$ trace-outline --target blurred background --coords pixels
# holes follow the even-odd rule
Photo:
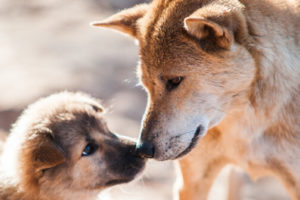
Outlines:
[[[107,107],[107,119],[109,127],[115,132],[134,137],[138,137],[140,123],[146,104],[146,94],[141,87],[137,85],[137,79],[135,73],[135,68],[138,61],[138,50],[132,39],[118,33],[107,30],[92,28],[88,25],[91,21],[100,20],[119,10],[144,1],[139,0],[25,0],[0,0],[0,127],[1,137],[5,137],[5,133],[9,131],[11,125],[26,106],[40,97],[63,90],[78,91],[83,91],[103,100],[103,104]],[[117,186],[102,194],[115,200],[172,200],[172,186],[175,180],[175,174],[173,162],[160,162],[150,161],[143,176],[139,179],[129,184]],[[248,200],[252,199],[265,200],[284,200],[288,199],[286,192],[277,180],[270,178],[259,179],[254,185],[244,173],[237,173],[245,181],[245,185],[238,184],[230,190],[239,190],[240,199]],[[217,180],[210,198],[218,200],[225,199],[228,170],[224,170]]]

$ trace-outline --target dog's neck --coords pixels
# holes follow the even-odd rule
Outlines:
[[[299,66],[300,60],[298,53],[300,49],[299,43],[300,39],[300,35],[297,30],[296,16],[292,16],[293,12],[288,13],[285,11],[276,13],[278,20],[273,22],[270,19],[269,23],[277,23],[273,26],[260,23],[259,18],[268,18],[271,16],[258,16],[261,15],[267,15],[271,13],[261,12],[248,8],[246,15],[251,40],[247,48],[255,61],[257,70],[255,78],[249,90],[242,93],[237,98],[234,109],[230,109],[227,115],[218,127],[221,130],[236,137],[236,136],[247,137],[276,137],[276,140],[292,140],[297,141],[300,137],[296,124],[300,124],[300,100],[300,70]],[[287,35],[286,31],[295,35],[290,37],[282,38],[282,35]],[[283,21],[289,18],[294,20],[288,20],[289,27],[287,30],[287,23]],[[258,2],[257,10],[261,7]],[[290,26],[292,22],[295,26]],[[275,26],[277,30],[273,30]]]
[[[266,2],[257,1],[256,9],[249,7],[250,2],[241,0],[250,9],[246,9],[247,13],[245,13],[249,30],[249,36],[251,40],[248,48],[255,61],[256,67],[257,68],[256,77],[252,85],[247,104],[245,108],[249,112],[249,105],[264,123],[272,126],[278,122],[286,110],[289,110],[290,116],[297,116],[300,112],[299,108],[295,108],[299,104],[297,100],[300,96],[300,67],[299,69],[300,58],[298,54],[300,51],[300,47],[297,43],[300,39],[300,35],[298,31],[300,17],[295,14],[292,9],[288,12],[279,9],[274,16],[274,11],[276,8],[269,9],[265,7]],[[268,23],[274,23],[274,25],[259,23],[261,18],[269,18],[270,14],[278,20],[274,21],[268,21]],[[290,34],[294,35],[290,37],[282,38],[282,35],[288,35]],[[257,12],[257,9],[261,9],[263,12]],[[294,23],[294,26],[289,25]]]

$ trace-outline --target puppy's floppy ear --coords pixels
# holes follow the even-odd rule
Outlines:
[[[28,138],[24,142],[21,149],[19,161],[20,167],[19,171],[20,175],[19,175],[21,179],[20,182],[28,193],[34,194],[39,192],[39,178],[43,175],[43,170],[51,168],[63,163],[65,161],[65,157],[63,152],[61,148],[55,142],[50,130],[45,130],[48,128],[33,128],[34,130],[29,131],[33,134],[28,135]]]
[[[56,166],[64,162],[65,160],[64,152],[63,151],[54,140],[51,134],[47,133],[39,133],[32,141],[31,145],[35,146],[32,146],[31,159],[34,169],[38,171],[51,168]]]
[[[214,42],[218,46],[225,49],[230,49],[234,39],[234,35],[237,28],[239,25],[243,29],[245,25],[244,19],[242,15],[242,11],[244,7],[238,2],[233,1],[232,5],[228,4],[220,5],[222,4],[211,4],[203,7],[197,10],[189,16],[184,19],[184,27],[188,33],[192,35],[198,39],[207,42]]]
[[[141,4],[128,9],[126,9],[112,16],[105,20],[101,21],[92,22],[91,25],[93,26],[107,28],[116,29],[114,30],[120,31],[133,37],[136,37],[137,29],[137,20],[143,17],[149,7],[149,4]]]

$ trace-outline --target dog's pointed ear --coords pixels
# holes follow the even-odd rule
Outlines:
[[[214,4],[206,6],[197,10],[189,16],[184,19],[184,27],[188,33],[192,35],[198,39],[203,41],[210,40],[220,47],[226,49],[230,49],[234,40],[234,35],[237,27],[241,27],[242,30],[240,32],[245,31],[245,21],[244,17],[242,13],[244,8],[245,7],[238,2],[234,2],[233,5],[222,5]]]
[[[51,168],[63,163],[65,160],[64,152],[54,140],[52,136],[48,133],[44,134],[40,134],[34,140],[31,155],[31,159],[35,170],[40,171],[42,170]]]
[[[232,35],[230,34],[228,30],[217,23],[214,22],[209,20],[204,19],[200,17],[189,17],[184,20],[185,28],[191,35],[192,35],[201,40],[204,40],[209,38],[209,37],[214,39],[217,45],[225,49],[230,49],[233,39]]]
[[[148,8],[149,10],[149,4],[141,4],[128,9],[126,9],[110,17],[105,20],[101,21],[92,22],[91,25],[96,27],[100,27],[113,29],[124,33],[129,35],[133,37],[136,37],[137,31],[137,21],[144,16],[147,11]]]

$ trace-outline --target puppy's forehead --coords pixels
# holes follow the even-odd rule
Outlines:
[[[102,116],[102,110],[99,111],[99,106],[95,105],[88,104],[85,102],[71,102],[68,104],[63,104],[63,106],[59,106],[50,113],[45,116],[49,121],[49,126],[59,134],[87,134],[90,130],[95,129],[105,133],[106,129],[106,123]]]
[[[102,116],[100,118],[99,116],[94,119],[96,119],[96,123],[94,123],[91,127],[90,125],[89,132],[87,132],[84,134],[91,136],[98,135],[98,137],[100,132],[100,135],[105,136],[103,135],[109,136],[110,134],[110,132],[107,126],[107,122],[105,120]]]
[[[100,114],[93,112],[82,111],[80,112],[71,113],[72,116],[73,114],[73,118],[71,121],[67,121],[65,122],[71,126],[70,128],[77,127],[84,131],[80,134],[89,134],[90,131],[96,131],[100,132],[104,134],[108,131],[108,129],[106,125],[106,122],[103,117],[102,114]]]
[[[66,116],[63,119],[55,121],[50,125],[50,129],[51,129],[55,139],[62,147],[65,151],[69,151],[69,149],[73,149],[74,147],[78,147],[79,144],[84,146],[87,142],[100,140],[104,137],[110,137],[111,134],[108,129],[104,120],[101,115],[92,114],[87,112],[77,112],[75,113],[65,113],[61,116]]]

